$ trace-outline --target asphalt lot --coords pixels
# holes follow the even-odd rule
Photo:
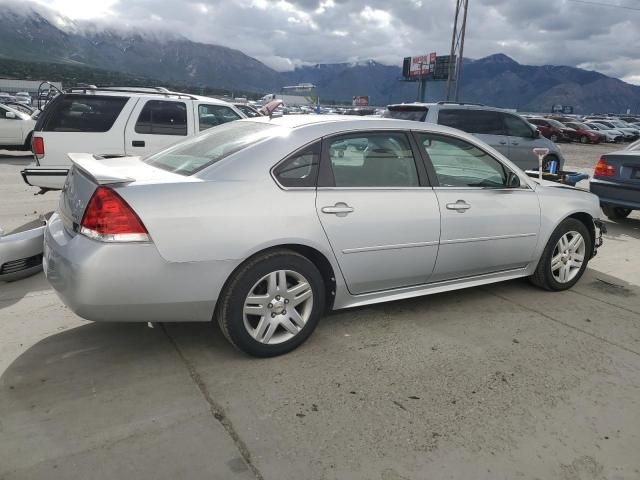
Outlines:
[[[540,479],[587,480],[640,478],[640,248],[640,215],[636,212],[627,221],[609,224],[605,244],[579,284],[571,292],[547,293],[521,281],[338,312],[323,319],[311,339],[294,353],[268,360],[251,359],[233,350],[214,326],[203,324],[130,325],[86,322],[68,311],[50,289],[42,275],[0,286],[0,479],[250,479]],[[0,154],[0,226],[8,231],[55,207],[58,195],[33,196],[34,190],[22,184],[18,171],[30,160]],[[600,154],[617,147],[562,145],[569,166],[591,171]]]

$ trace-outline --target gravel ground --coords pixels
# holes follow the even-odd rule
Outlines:
[[[586,173],[592,174],[594,167],[601,155],[623,149],[628,145],[626,144],[609,144],[585,145],[576,143],[557,144],[565,157],[566,163],[565,169],[577,169]]]

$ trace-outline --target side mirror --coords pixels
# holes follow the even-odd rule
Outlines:
[[[16,117],[15,113],[7,111],[6,113],[5,111],[5,118],[10,119],[15,119]]]
[[[533,132],[533,138],[536,139],[541,137],[541,133],[540,130],[536,129]]]
[[[507,187],[510,188],[519,188],[521,185],[519,177],[513,172],[508,172],[507,179]]]

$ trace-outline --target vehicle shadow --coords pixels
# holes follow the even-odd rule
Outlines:
[[[25,166],[30,164],[34,162],[33,156],[31,152],[17,151],[6,151],[0,150],[0,165],[6,165]]]
[[[0,282],[0,311],[18,302],[26,296],[31,294],[36,295],[47,293],[54,294],[43,273],[40,272],[32,276],[10,282]]]
[[[612,221],[607,221],[606,224],[608,232],[605,237],[610,237],[616,239],[622,235],[626,235],[636,239],[640,239],[640,217],[634,212],[630,217],[623,219]]]

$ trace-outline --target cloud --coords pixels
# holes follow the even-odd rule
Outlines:
[[[85,1],[81,9],[74,7],[78,2],[67,0],[52,0],[58,11],[72,18],[90,19],[99,23],[146,29],[161,29],[201,42],[218,44],[238,49],[279,70],[288,70],[302,64],[348,62],[372,59],[389,64],[400,65],[403,57],[435,51],[446,55],[450,47],[455,2],[450,0],[131,0]],[[640,39],[640,12],[578,3],[567,0],[471,0],[464,56],[476,58],[499,52],[505,53],[526,64],[560,64],[600,69],[604,73],[637,82],[640,77],[640,55],[636,52]]]

